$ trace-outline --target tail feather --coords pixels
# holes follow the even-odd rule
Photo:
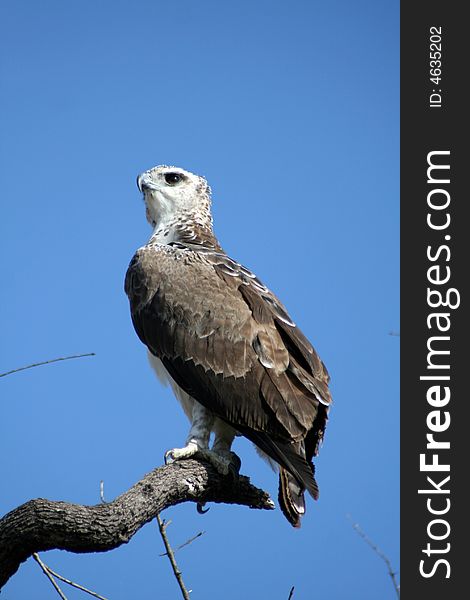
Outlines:
[[[305,505],[304,492],[307,491],[316,501],[319,496],[319,489],[314,475],[315,471],[313,463],[306,458],[304,441],[293,443],[282,442],[278,440],[273,440],[269,435],[246,428],[237,427],[239,431],[254,443],[265,453],[279,465],[279,501],[282,512],[294,527],[300,527],[300,520],[305,512]]]
[[[292,444],[288,446],[282,446],[283,453],[287,460],[284,466],[294,481],[297,481],[297,486],[303,490],[301,491],[307,490],[314,499],[317,500],[319,496],[319,491],[317,483],[315,479],[315,468],[312,462],[306,460],[303,441],[296,451]]]
[[[280,507],[284,515],[294,528],[300,528],[301,524],[301,518],[305,513],[305,506],[304,489],[292,475],[282,467],[280,467],[279,474],[279,492],[278,497]]]
[[[279,492],[278,497],[281,510],[289,522],[296,528],[300,528],[301,524],[301,517],[303,517],[306,511],[304,492],[306,488],[303,480],[301,481],[282,466],[279,466]],[[315,500],[318,499],[319,493],[317,484],[314,475],[314,466],[310,462],[311,470],[310,478],[314,485],[309,485],[308,490]]]
[[[306,459],[304,442],[294,443],[288,443],[275,440],[263,433],[239,427],[238,430],[255,444],[271,458],[290,473],[299,483],[303,490],[307,490],[315,500],[318,499],[319,491],[314,475],[314,464]]]

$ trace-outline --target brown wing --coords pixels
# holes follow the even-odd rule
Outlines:
[[[296,428],[292,421],[293,416],[306,431],[301,433],[301,438],[306,440],[307,459],[311,460],[312,456],[316,454],[324,433],[331,396],[328,386],[330,378],[326,368],[311,344],[289,316],[286,309],[274,294],[251,272],[222,253],[206,252],[219,277],[229,284],[234,277],[237,281],[237,289],[250,309],[253,319],[260,328],[252,344],[269,380],[263,379],[265,391],[264,397],[282,424],[286,426],[292,438],[297,440]]]
[[[148,246],[138,251],[127,271],[125,288],[130,300],[133,323],[140,338],[163,363],[180,387],[239,431],[300,480],[316,496],[317,491],[310,462],[323,435],[330,399],[327,371],[311,345],[291,320],[282,304],[252,273],[220,252],[181,244],[167,246]]]

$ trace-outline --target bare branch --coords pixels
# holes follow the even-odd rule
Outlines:
[[[291,600],[293,596],[295,587],[293,585],[292,587],[289,594],[288,599],[289,600]]]
[[[33,556],[34,560],[39,564],[41,568],[44,573],[48,578],[55,589],[59,595],[63,600],[67,600],[67,598],[63,593],[61,589],[50,573],[48,569],[47,565],[45,565],[39,557],[37,553],[34,553]]]
[[[178,546],[177,546],[173,553],[175,553],[186,546],[189,545],[204,534],[205,534],[205,531],[200,531],[200,532],[182,544]],[[159,556],[164,557],[162,556],[167,556],[167,552],[163,553],[162,552]],[[171,522],[171,521],[167,521],[166,526],[168,526]]]
[[[210,502],[245,505],[251,508],[273,510],[274,504],[267,493],[251,485],[247,477],[222,476],[209,464],[201,460],[190,459],[157,468],[112,502],[88,506],[41,499],[32,500],[13,510],[0,520],[0,589],[32,553],[53,549],[60,549],[80,553],[108,551],[128,542],[139,529],[166,508],[188,501],[197,503]]]
[[[187,541],[180,545],[176,548],[175,552],[190,544],[194,541],[200,537],[205,534],[205,531],[201,531],[191,538],[187,540]]]
[[[101,600],[106,600],[108,599],[95,592],[86,588],[85,587],[70,580],[52,570],[49,566],[43,563],[48,572],[53,576],[65,583],[88,594]]]
[[[371,539],[367,536],[358,523],[352,523],[353,528],[358,534],[373,550],[387,565],[388,573],[390,576],[396,593],[398,598],[400,598],[400,588],[396,578],[396,573],[393,569],[391,563],[389,559]],[[351,521],[351,518],[348,514],[348,517]]]
[[[106,503],[106,501],[104,495],[104,482],[102,479],[100,482],[100,499],[102,503]]]
[[[92,353],[81,354],[62,357],[41,362],[17,368],[0,374],[0,377],[4,377],[11,374],[32,368],[61,361],[69,360],[84,357],[95,356],[96,354],[92,352]]]
[[[168,539],[166,532],[169,522],[165,523],[161,518],[159,513],[156,517],[160,533],[164,543],[166,551],[166,555],[168,556],[174,574],[181,591],[184,600],[191,600],[182,578],[182,574],[176,562],[175,556]]]
[[[93,591],[86,588],[70,580],[59,574],[54,571],[40,559],[38,554],[34,552],[33,557],[40,566],[43,571],[48,577],[62,598],[66,598],[53,578],[54,577],[73,587],[101,600],[108,600],[106,598]]]

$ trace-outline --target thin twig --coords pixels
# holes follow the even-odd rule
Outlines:
[[[205,534],[205,531],[201,531],[191,538],[179,546],[174,550],[174,554],[175,553],[184,547],[190,544],[198,538]],[[159,555],[160,556],[166,556],[167,554],[166,552]],[[171,521],[166,524],[168,526]]]
[[[291,600],[293,596],[294,590],[295,589],[293,585],[292,587],[289,594],[288,599],[289,600]]]
[[[48,567],[42,562],[37,553],[34,553],[33,556],[34,560],[39,564],[41,568],[44,573],[48,578],[59,595],[63,600],[67,600],[67,597],[65,596],[60,588],[50,573]]]
[[[47,568],[51,575],[52,575],[65,583],[86,593],[101,600],[108,600],[99,594],[80,585],[70,580],[55,572],[49,567],[46,565]]]
[[[190,544],[198,538],[205,534],[205,531],[201,531],[191,538],[179,546],[177,547],[175,551],[177,551]]]
[[[366,534],[359,525],[358,523],[353,523],[352,525],[354,529],[358,534],[374,551],[387,565],[388,572],[392,580],[392,582],[398,598],[400,598],[400,587],[397,581],[396,576],[396,572],[393,571],[392,565],[389,559],[380,549]],[[347,517],[351,520],[350,516]]]
[[[108,600],[108,599],[95,592],[84,587],[68,579],[54,571],[39,558],[38,554],[34,553],[33,556],[35,560],[39,563],[43,571],[51,580],[60,594],[60,589],[52,577],[55,577],[65,583],[88,594],[101,600]],[[65,595],[61,594],[62,598],[66,598]]]
[[[191,600],[182,578],[182,574],[177,565],[174,554],[166,534],[166,528],[169,523],[166,523],[161,519],[160,514],[156,514],[157,521],[161,536],[165,545],[166,553],[170,561],[174,574],[182,593],[184,600]]]
[[[0,377],[4,377],[11,374],[31,368],[53,363],[61,361],[97,355],[93,352],[91,353],[81,354],[62,357],[41,362],[17,368],[0,374]]]

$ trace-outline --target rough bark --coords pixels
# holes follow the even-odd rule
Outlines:
[[[247,477],[221,476],[210,464],[192,459],[157,468],[112,502],[89,506],[39,499],[29,501],[10,512],[0,520],[0,589],[18,569],[21,563],[35,552],[58,549],[79,553],[108,551],[128,542],[137,531],[164,509],[186,501],[228,503],[244,505],[259,509],[273,509],[274,505],[267,493],[251,485]]]

